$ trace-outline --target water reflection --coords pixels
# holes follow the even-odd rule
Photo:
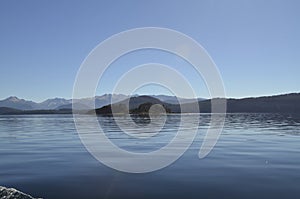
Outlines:
[[[178,161],[164,169],[150,174],[132,175],[118,172],[108,168],[97,161],[89,154],[80,141],[71,115],[37,115],[15,116],[0,116],[0,185],[17,188],[25,192],[51,199],[112,198],[238,198],[294,198],[300,194],[300,127],[300,115],[264,114],[228,114],[222,134],[217,144],[211,153],[205,159],[199,160],[197,155],[207,129],[210,124],[210,114],[194,115],[182,115],[187,123],[186,131],[197,124],[198,134],[192,146]],[[121,132],[112,117],[98,117],[99,122],[106,134],[114,143],[127,150],[143,152],[155,150],[165,145],[169,140],[173,138],[180,124],[180,115],[168,115],[164,126],[160,133],[146,139],[141,138],[137,139]],[[153,129],[149,127],[148,118],[136,118],[138,123],[143,130],[131,129],[134,133],[145,134],[153,133]],[[84,119],[88,127],[90,119],[87,115]],[[125,124],[130,118],[123,117],[121,121]],[[97,133],[96,129],[91,129],[91,133]],[[199,124],[195,123],[195,118],[199,119]]]
[[[231,128],[238,129],[256,129],[258,133],[259,132],[263,130],[265,131],[269,131],[269,133],[275,133],[281,135],[283,134],[300,135],[300,115],[298,114],[268,114],[270,113],[263,114],[259,113],[255,114],[254,113],[252,114],[227,114],[225,126],[225,129],[233,129]]]

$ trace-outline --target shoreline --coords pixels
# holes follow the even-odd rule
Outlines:
[[[41,198],[35,198],[31,196],[20,191],[13,188],[8,188],[6,187],[0,186],[0,199],[43,199]]]

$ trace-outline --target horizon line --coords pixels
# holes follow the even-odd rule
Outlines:
[[[106,94],[92,96],[90,97],[86,97],[76,98],[79,99],[84,99],[96,97],[99,97],[107,95],[122,95],[130,97],[135,96],[161,96],[159,95],[165,96],[181,98],[186,99],[204,99],[208,100],[211,99],[215,99],[219,97],[212,98],[200,97],[198,96],[195,98],[184,97],[172,95],[162,94],[135,94],[131,95],[118,93],[110,94],[112,93],[104,93]],[[249,95],[245,96],[233,97],[226,96],[226,99],[240,99],[251,98],[268,97],[284,95],[295,94],[300,94],[300,91],[290,91],[290,92],[271,94],[256,95],[254,96]],[[41,103],[47,101],[45,100],[54,99],[58,99],[73,100],[72,98],[56,97],[51,97],[40,101],[36,101],[31,99],[21,98],[23,97],[17,97],[16,95],[12,95],[5,98],[0,99],[0,101],[3,101],[14,97],[21,100],[29,101],[37,103]]]

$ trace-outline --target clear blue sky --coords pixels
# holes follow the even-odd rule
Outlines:
[[[75,77],[80,65],[89,52],[99,43],[110,36],[124,30],[140,27],[151,26],[165,27],[177,30],[190,36],[200,43],[209,53],[219,68],[223,79],[228,97],[256,96],[300,91],[300,11],[300,1],[283,0],[279,1],[273,0],[255,0],[217,1],[211,0],[203,1],[199,0],[191,1],[162,1],[158,0],[148,1],[116,1],[112,0],[102,1],[65,1],[61,0],[53,1],[28,0],[24,1],[10,0],[1,0],[0,8],[0,99],[13,95],[27,99],[41,101],[47,98],[58,97],[70,98]],[[139,56],[138,63],[149,62],[147,57]],[[98,94],[103,94],[100,89]],[[116,73],[119,67],[115,67]]]

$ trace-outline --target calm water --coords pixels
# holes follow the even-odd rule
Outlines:
[[[200,117],[199,131],[195,141],[186,153],[172,165],[156,172],[145,174],[128,174],[119,172],[106,167],[93,158],[85,149],[77,135],[71,115],[37,115],[15,116],[0,116],[0,185],[17,188],[32,195],[50,199],[83,198],[93,199],[100,198],[198,198],[231,198],[298,198],[300,194],[300,115],[249,114],[229,114],[223,132],[217,144],[211,153],[204,159],[198,159],[198,153],[210,119],[210,115],[191,115],[187,117]],[[134,142],[122,134],[111,118],[107,117],[98,118],[109,137],[122,147],[132,150],[142,151],[153,150],[165,145],[174,135],[178,126],[179,116],[173,115],[168,118],[165,128],[149,142],[140,143]],[[142,124],[148,121],[141,119]]]

